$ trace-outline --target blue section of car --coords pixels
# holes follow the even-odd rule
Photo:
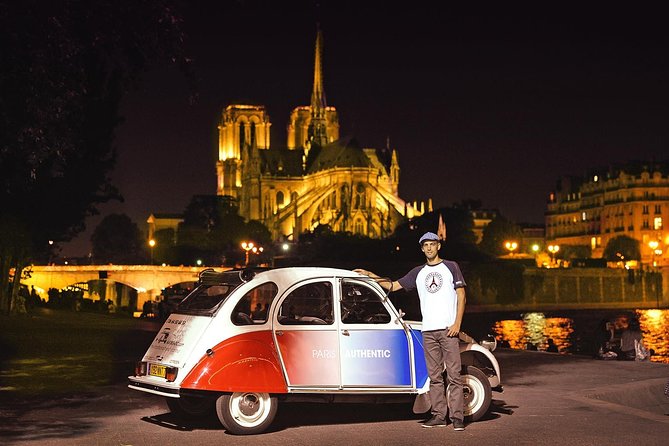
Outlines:
[[[423,345],[422,332],[419,330],[411,329],[411,332],[414,349],[414,361],[416,377],[416,388],[421,389],[427,381],[428,377],[426,365]]]
[[[409,348],[406,333],[402,330],[349,330],[349,336],[342,337],[341,354],[342,382],[343,386],[411,386],[411,370],[409,358]]]

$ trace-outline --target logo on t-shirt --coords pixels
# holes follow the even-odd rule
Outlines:
[[[427,274],[425,280],[425,284],[427,291],[431,293],[435,293],[440,290],[443,284],[443,279],[441,275],[437,272],[431,272]]]

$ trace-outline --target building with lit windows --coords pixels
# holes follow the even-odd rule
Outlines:
[[[669,232],[666,227],[669,216],[669,162],[644,162],[636,161],[599,170],[593,170],[584,177],[565,177],[560,180],[555,191],[550,194],[545,215],[547,242],[559,245],[586,246],[591,250],[591,257],[601,258],[608,242],[618,236],[627,236],[639,241],[643,265],[667,265],[669,257]]]
[[[270,119],[263,105],[239,104],[228,105],[222,112],[218,128],[217,195],[232,197],[238,203],[240,215],[246,219],[260,221],[270,230],[274,239],[297,239],[301,233],[314,230],[318,225],[329,225],[333,230],[379,238],[390,235],[401,221],[432,211],[430,203],[407,203],[398,196],[400,170],[397,152],[389,147],[378,149],[361,147],[354,139],[340,140],[338,112],[335,108],[326,104],[321,60],[323,45],[322,34],[319,29],[316,41],[313,86],[310,105],[299,106],[291,113],[287,129],[287,142],[285,148],[270,147]]]

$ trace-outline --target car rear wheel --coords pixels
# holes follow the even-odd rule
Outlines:
[[[486,414],[490,406],[492,398],[492,390],[487,376],[482,371],[475,367],[471,366],[463,366],[461,374],[463,382],[464,404],[464,415],[466,420],[470,422],[479,420]]]
[[[225,394],[219,397],[216,402],[216,412],[221,423],[229,433],[240,435],[256,434],[264,432],[272,423],[276,415],[278,402],[276,397],[272,397],[267,393],[243,392],[237,392],[230,394]]]
[[[197,419],[212,416],[215,411],[214,400],[206,398],[188,397],[182,397],[176,398],[166,398],[167,405],[171,413],[185,419]]]

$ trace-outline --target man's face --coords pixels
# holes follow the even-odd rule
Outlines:
[[[428,260],[435,259],[438,254],[440,247],[440,241],[431,241],[429,240],[422,243],[421,249],[425,255]]]

